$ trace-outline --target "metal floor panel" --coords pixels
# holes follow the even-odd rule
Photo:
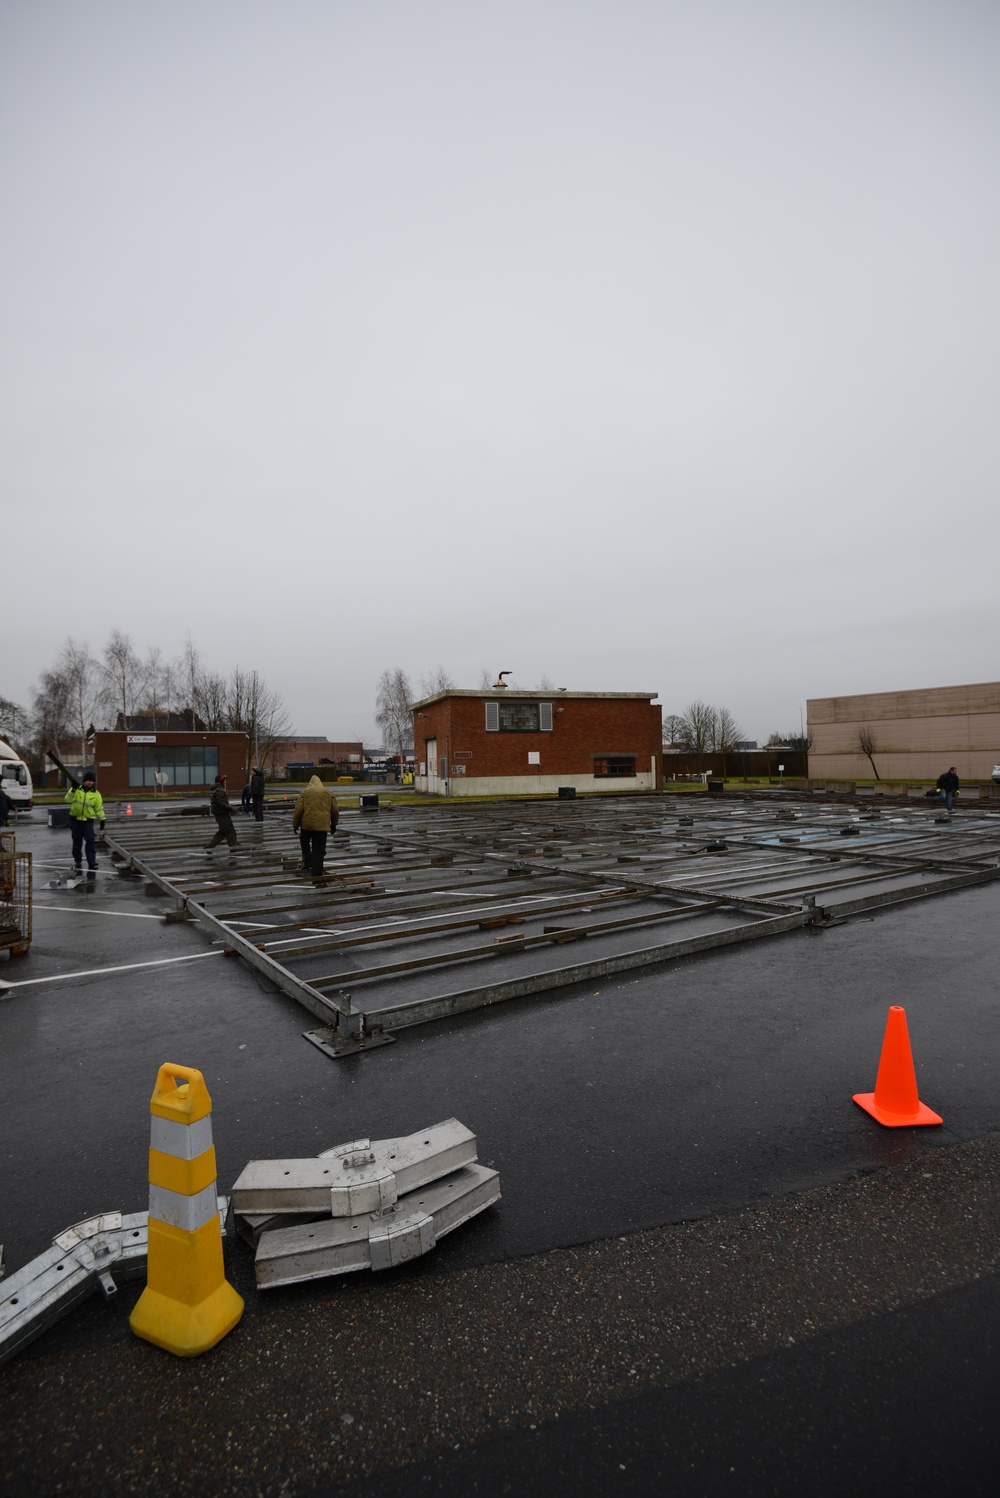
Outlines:
[[[146,878],[149,891],[172,896],[178,917],[192,917],[326,1024],[308,1037],[332,1055],[352,1053],[389,1040],[391,1030],[595,977],[686,956],[986,881],[1000,877],[1000,814],[969,809],[942,821],[938,809],[704,797],[700,795],[564,801],[412,804],[372,814],[344,813],[320,884],[303,874],[288,808],[270,809],[264,823],[238,824],[240,845],[233,860],[224,851],[205,857],[208,820],[160,814],[114,825],[108,835],[122,878]]]

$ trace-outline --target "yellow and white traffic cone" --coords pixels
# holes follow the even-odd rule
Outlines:
[[[225,1279],[217,1198],[216,1163],[211,1124],[211,1101],[202,1073],[194,1068],[165,1064],[160,1067],[150,1104],[149,1195],[147,1283],[129,1321],[135,1334],[178,1356],[195,1356],[214,1346],[238,1323],[245,1302]]]

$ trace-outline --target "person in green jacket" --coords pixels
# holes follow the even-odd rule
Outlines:
[[[230,854],[230,862],[235,862],[235,851],[238,840],[233,822],[226,784],[226,776],[221,774],[216,777],[210,799],[210,810],[217,823],[217,831],[207,846],[206,857],[214,856],[214,848],[224,840],[228,843]]]
[[[84,770],[82,784],[73,786],[67,791],[64,799],[70,806],[70,815],[73,859],[76,873],[82,874],[82,850],[86,849],[89,878],[96,876],[97,864],[94,830],[94,822],[99,820],[102,831],[105,825],[105,816],[101,794],[96,788],[96,779],[93,769]]]

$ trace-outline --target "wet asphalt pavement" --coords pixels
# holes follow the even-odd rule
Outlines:
[[[912,1459],[917,1491],[978,1492],[976,1469],[997,1457],[993,1425],[978,1426],[985,1392],[1000,1393],[996,1343],[1000,1017],[1000,886],[978,887],[862,919],[543,996],[403,1033],[392,1047],[335,1062],[300,1038],[313,1019],[191,926],[162,923],[163,902],[103,871],[94,895],[40,890],[69,840],[36,818],[17,840],[37,856],[34,945],[27,959],[0,959],[0,978],[20,984],[0,994],[0,1081],[3,1087],[2,1236],[8,1268],[17,1268],[69,1224],[97,1211],[145,1207],[149,1091],[161,1061],[198,1065],[213,1097],[220,1190],[254,1157],[312,1154],[351,1137],[402,1134],[453,1115],[477,1132],[481,1160],[499,1169],[504,1199],[409,1271],[256,1294],[249,1249],[227,1240],[229,1276],[249,1301],[243,1323],[217,1350],[187,1365],[132,1339],[126,1319],[139,1287],[87,1303],[2,1371],[3,1475],[9,1492],[322,1492],[361,1482],[358,1491],[638,1491],[653,1481],[687,1493],[826,1491],[815,1474],[884,1478]],[[851,1102],[852,1092],[872,1089],[888,1004],[905,1004],[922,1098],[945,1117],[940,1130],[884,1130]],[[938,1399],[937,1452],[966,1452],[961,1485],[935,1470],[924,1412]],[[932,1342],[934,1377],[918,1347]]]

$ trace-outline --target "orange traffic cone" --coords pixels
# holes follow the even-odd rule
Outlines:
[[[874,1093],[854,1095],[853,1100],[882,1124],[889,1127],[942,1124],[942,1118],[919,1101],[917,1086],[905,1014],[902,1006],[892,1005],[889,1010]]]
[[[129,817],[133,815],[132,810],[131,804],[128,802],[126,810],[126,816]]]

